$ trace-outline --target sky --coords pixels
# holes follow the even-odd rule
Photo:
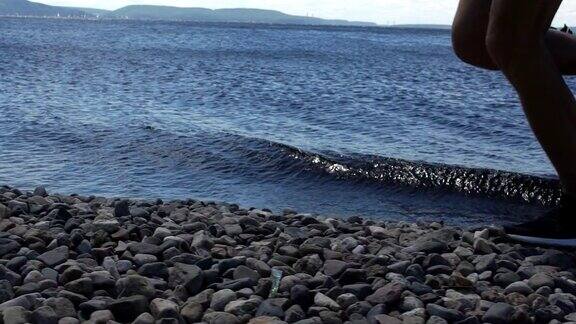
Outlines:
[[[243,7],[278,10],[289,14],[302,15],[311,15],[322,18],[355,20],[375,22],[379,24],[450,24],[457,5],[458,0],[32,0],[34,1],[54,5],[98,8],[103,9],[116,9],[127,5],[138,4],[149,4],[185,7],[201,7],[214,9],[221,8],[239,8]],[[576,26],[576,1],[565,0],[555,20],[556,25],[566,23],[572,26]]]

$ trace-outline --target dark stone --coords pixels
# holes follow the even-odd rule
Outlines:
[[[234,279],[238,279],[249,278],[256,282],[260,279],[260,276],[258,272],[247,267],[243,265],[240,265],[234,269],[233,276]]]
[[[45,301],[44,305],[52,308],[56,313],[59,318],[68,317],[75,317],[77,316],[74,304],[69,300],[65,298],[59,297],[54,298],[50,298]]]
[[[113,302],[109,306],[109,310],[113,313],[116,320],[122,322],[131,322],[135,320],[139,315],[149,311],[147,297],[140,295],[133,296],[121,298]]]
[[[367,284],[353,284],[351,285],[346,285],[342,287],[343,294],[344,293],[350,293],[355,295],[359,300],[363,300],[374,292],[371,285]]]
[[[20,248],[20,244],[17,242],[13,240],[6,238],[0,238],[0,257],[8,254],[17,252]]]
[[[219,290],[226,289],[230,289],[235,291],[246,288],[251,288],[255,286],[257,284],[252,279],[248,278],[243,278],[245,279],[232,280],[221,283],[216,285],[216,288]]]
[[[150,218],[150,214],[146,209],[138,207],[133,207],[135,208],[130,209],[130,216],[137,218],[149,219]]]
[[[72,266],[68,268],[61,274],[60,279],[60,283],[63,284],[79,279],[83,276],[84,272],[79,267],[75,266]]]
[[[61,246],[40,255],[37,259],[41,261],[49,267],[53,267],[64,262],[68,260],[69,256],[69,249],[65,246]]]
[[[324,274],[325,274],[334,278],[336,278],[340,276],[349,266],[350,265],[346,262],[338,260],[327,260],[324,264],[323,270]]]
[[[368,313],[373,307],[369,302],[365,301],[361,301],[354,304],[347,308],[346,313],[348,317],[351,317],[353,313],[354,314],[359,314],[363,316],[367,315]]]
[[[343,322],[338,313],[331,311],[321,311],[319,315],[323,324],[342,324]]]
[[[65,290],[63,290],[59,292],[57,296],[60,297],[65,298],[71,301],[76,306],[88,301],[88,297],[75,293]]]
[[[170,262],[174,264],[176,263],[180,263],[192,265],[199,265],[197,264],[201,259],[202,261],[202,257],[195,255],[194,255],[187,253],[181,253],[183,254],[176,255],[169,259]]]
[[[306,315],[304,311],[301,306],[296,304],[296,305],[291,306],[285,313],[285,317],[284,318],[286,322],[291,323],[297,322],[305,319]]]
[[[548,287],[553,288],[555,287],[555,283],[553,278],[549,275],[542,273],[537,273],[528,280],[528,285],[535,290],[536,290],[542,287]]]
[[[221,260],[218,264],[218,269],[220,274],[224,274],[227,270],[232,269],[244,264],[244,260],[240,259],[223,259],[225,260]]]
[[[179,263],[176,263],[173,268],[170,268],[169,273],[169,285],[173,288],[179,285],[183,285],[187,290],[190,295],[193,296],[200,292],[204,286],[204,273],[198,266]]]
[[[33,311],[31,315],[32,320],[34,323],[49,324],[57,324],[59,319],[56,313],[51,307],[47,306],[42,306]]]
[[[16,200],[12,200],[8,202],[8,206],[7,206],[11,211],[12,215],[19,215],[23,213],[28,213],[29,211],[29,207],[27,203],[25,202],[20,201]]]
[[[7,263],[6,262],[6,267],[11,270],[17,272],[19,272],[22,267],[28,262],[28,258],[24,256],[20,256],[13,258]]]
[[[33,193],[35,196],[46,197],[48,196],[48,193],[45,187],[43,186],[39,186],[34,189]]]
[[[382,304],[381,304],[374,306],[366,315],[366,317],[369,323],[377,323],[376,318],[376,316],[380,315],[385,314],[389,311],[388,310],[386,306]]]
[[[7,308],[3,310],[2,315],[3,323],[8,324],[21,324],[28,323],[30,316],[30,312],[23,307],[19,306],[13,306]]]
[[[122,278],[117,281],[115,289],[119,297],[125,297],[137,295],[143,295],[149,299],[153,298],[156,292],[154,288],[148,279],[144,277],[136,275],[131,275],[126,277]]]
[[[310,306],[314,304],[314,296],[306,286],[300,285],[296,285],[291,288],[290,293],[290,298],[292,303],[299,305],[305,310],[309,308]]]
[[[109,297],[94,297],[93,299],[89,300],[86,302],[79,304],[79,308],[83,315],[87,317],[89,316],[93,313],[98,311],[107,310],[110,304],[114,300]]]
[[[398,302],[401,298],[402,293],[406,287],[401,283],[397,282],[393,282],[377,290],[371,295],[366,298],[366,301],[374,305],[381,304],[390,305]]]
[[[396,318],[385,314],[381,314],[374,317],[374,322],[370,322],[370,323],[379,324],[400,324],[404,323],[400,320]],[[431,321],[428,321],[428,324],[435,324]]]
[[[407,248],[403,249],[404,252],[411,253],[419,252],[428,253],[442,253],[447,252],[448,246],[445,242],[437,239],[418,239],[413,245]]]
[[[201,321],[204,314],[204,308],[201,304],[197,303],[186,303],[182,308],[180,312],[181,317],[188,323],[197,323]]]
[[[435,275],[444,274],[448,274],[448,275],[452,273],[452,268],[448,266],[442,265],[436,265],[438,266],[433,266],[427,269],[427,272],[430,274]]]
[[[539,308],[535,310],[534,314],[536,322],[537,323],[547,323],[553,320],[555,320],[559,321],[563,320],[564,315],[561,309],[557,306],[550,305],[548,306]]]
[[[487,271],[491,271],[496,269],[496,259],[497,255],[495,254],[488,254],[490,255],[486,255],[478,256],[475,260],[475,268],[478,273],[481,273]]]
[[[349,268],[351,269],[346,269],[342,274],[338,280],[341,286],[342,285],[346,285],[366,282],[367,278],[366,273],[366,271],[362,269],[357,269]]]
[[[495,275],[493,280],[495,284],[499,285],[501,287],[505,288],[509,286],[511,284],[516,282],[521,281],[521,277],[517,274],[514,272],[505,272],[503,273],[499,273]]]
[[[254,294],[261,297],[266,298],[269,296],[273,285],[272,280],[268,278],[264,278],[266,279],[261,279],[259,280],[256,288]]]
[[[510,305],[505,303],[497,303],[492,305],[485,314],[482,319],[483,322],[487,322],[493,324],[504,324],[509,323],[514,312],[514,308]]]
[[[158,319],[179,318],[179,312],[177,304],[169,300],[157,298],[153,300],[150,304],[151,313]]]
[[[409,277],[411,276],[420,279],[418,280],[422,280],[424,279],[426,274],[423,268],[418,264],[412,264],[408,266],[405,272],[406,276]]]
[[[93,284],[91,279],[87,278],[81,278],[70,282],[65,285],[65,289],[71,292],[79,294],[86,296],[90,296],[92,294],[93,290]]]
[[[117,217],[130,216],[129,201],[127,200],[117,201],[114,207],[114,216]]]
[[[213,312],[211,313],[207,313],[203,315],[202,321],[207,323],[208,324],[237,324],[241,323],[237,316],[224,312]]]
[[[1,304],[14,298],[15,297],[12,285],[8,280],[0,280],[0,304]]]
[[[13,286],[19,285],[22,280],[22,277],[18,274],[12,271],[6,267],[4,265],[0,264],[0,280],[5,280],[9,282]]]
[[[52,210],[51,210],[47,216],[48,219],[51,219],[57,221],[61,221],[66,222],[72,219],[73,216],[70,213],[67,209],[63,208],[56,208]]]
[[[267,316],[274,317],[283,318],[285,314],[283,310],[282,306],[284,302],[278,299],[267,299],[262,302],[259,306],[256,312],[256,317],[261,316]]]
[[[128,244],[128,248],[134,255],[139,254],[147,254],[159,256],[162,253],[163,249],[159,246],[153,244],[140,242],[133,242]]]
[[[153,278],[168,278],[169,274],[168,268],[166,264],[162,262],[153,262],[155,263],[150,263],[142,265],[138,270],[138,274],[139,274],[146,277]]]
[[[456,310],[443,307],[439,305],[433,304],[428,304],[426,307],[427,312],[432,316],[437,316],[446,320],[449,322],[453,322],[458,321],[463,319],[463,314]]]
[[[463,276],[467,276],[475,272],[476,270],[474,265],[467,261],[463,261],[457,266],[456,271],[460,272]]]

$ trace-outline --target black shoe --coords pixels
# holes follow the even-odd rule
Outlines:
[[[550,211],[540,218],[523,224],[508,226],[504,228],[507,235],[510,239],[520,242],[539,245],[562,247],[576,247],[576,200],[572,199],[563,199],[560,206]]]

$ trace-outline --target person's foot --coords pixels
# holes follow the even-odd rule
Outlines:
[[[510,239],[520,242],[532,244],[562,247],[576,247],[576,199],[563,199],[560,206],[548,212],[542,217],[532,221],[518,225],[506,226],[504,228],[507,235]]]

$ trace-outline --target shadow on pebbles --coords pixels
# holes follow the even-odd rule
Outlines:
[[[223,324],[297,323],[301,324],[340,323],[428,323],[432,324],[455,323],[553,323],[576,322],[576,304],[575,257],[570,252],[506,243],[499,228],[489,228],[473,232],[432,223],[398,223],[378,222],[355,217],[344,220],[303,215],[290,210],[275,214],[267,210],[243,209],[236,205],[185,201],[135,201],[94,197],[50,195],[41,187],[30,193],[7,187],[0,187],[0,323],[66,324],[81,323],[200,323]]]

